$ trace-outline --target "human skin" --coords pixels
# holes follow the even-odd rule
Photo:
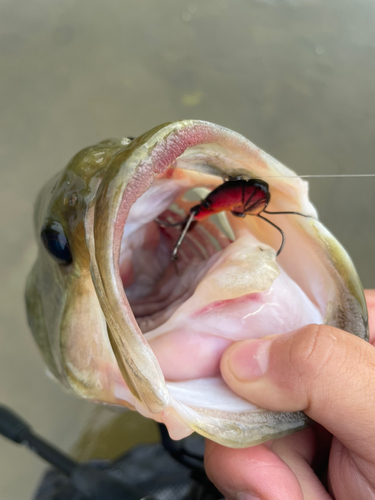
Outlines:
[[[263,408],[278,411],[291,411],[302,410],[318,424],[289,436],[246,449],[231,449],[206,440],[205,467],[209,477],[228,500],[260,499],[265,500],[370,500],[375,496],[375,290],[367,290],[366,297],[369,311],[370,333],[370,344],[346,332],[324,325],[310,325],[296,331],[259,340],[249,340],[235,343],[225,351],[221,361],[221,372],[226,383],[238,394]]]

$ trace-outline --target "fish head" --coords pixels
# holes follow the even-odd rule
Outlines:
[[[95,204],[95,195],[110,161],[116,153],[131,141],[126,139],[121,141],[112,140],[104,141],[95,146],[86,148],[75,155],[63,171],[55,176],[44,186],[39,195],[35,206],[34,221],[38,246],[38,256],[27,281],[26,298],[28,317],[32,331],[51,374],[63,383],[65,387],[71,388],[83,396],[103,400],[107,391],[107,378],[102,363],[106,366],[106,352],[111,352],[106,331],[106,322],[97,297],[90,270],[90,256],[87,244],[86,220],[91,204]],[[71,262],[62,262],[61,255],[65,250],[71,257]],[[55,243],[57,231],[59,240],[57,250],[51,247]]]
[[[347,253],[317,219],[317,213],[308,198],[308,185],[291,171],[240,135],[217,125],[195,120],[187,120],[159,126],[133,140],[105,141],[78,153],[63,171],[46,185],[37,200],[35,223],[40,252],[28,279],[26,295],[29,324],[51,373],[68,388],[81,396],[98,402],[129,407],[166,424],[172,437],[182,438],[194,430],[227,446],[244,447],[285,435],[305,427],[309,421],[303,412],[284,413],[263,410],[235,395],[221,379],[219,366],[222,353],[234,341],[286,332],[311,323],[326,323],[368,340],[367,311],[360,280]],[[170,258],[189,210],[220,189],[226,179],[259,180],[260,185],[269,187],[267,199],[269,212],[298,212],[308,217],[289,214],[267,215],[268,222],[253,214],[239,219],[227,210],[195,222],[181,245],[177,262]],[[55,246],[47,244],[51,229],[61,235],[58,243],[66,252],[56,256]],[[278,257],[281,233],[271,226],[276,225],[285,233],[286,245]]]

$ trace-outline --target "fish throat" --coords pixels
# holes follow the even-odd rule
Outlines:
[[[197,379],[220,379],[220,361],[222,353],[233,341],[285,331],[285,325],[292,329],[310,322],[321,322],[322,318],[317,308],[306,296],[301,288],[282,271],[276,261],[277,253],[270,244],[275,244],[278,234],[269,235],[274,230],[258,217],[239,217],[239,215],[257,215],[267,207],[270,198],[266,183],[260,180],[254,181],[256,187],[247,198],[254,197],[253,204],[234,204],[234,194],[239,188],[243,193],[243,181],[236,179],[225,184],[230,188],[219,198],[223,175],[211,175],[204,172],[171,167],[164,173],[156,176],[147,191],[142,194],[130,208],[122,236],[119,263],[119,270],[124,290],[138,325],[156,355],[167,381],[176,382]],[[287,297],[280,301],[280,307],[287,310],[281,316],[279,310],[273,308],[275,297],[285,292],[289,298],[293,297],[294,306],[286,306]],[[299,306],[305,313],[294,314]],[[178,259],[173,259],[178,248]]]

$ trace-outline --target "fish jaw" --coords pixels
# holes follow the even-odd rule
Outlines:
[[[247,293],[232,279],[228,296],[215,295],[215,287],[224,287],[225,266],[229,267],[228,279],[241,267],[241,260],[232,243],[223,240],[221,256],[213,255],[207,268],[197,268],[197,279],[192,281],[190,295],[161,326],[142,332],[129,301],[133,289],[125,286],[123,276],[132,284],[131,269],[121,270],[121,256],[128,238],[143,222],[145,239],[155,223],[161,194],[149,197],[150,207],[137,215],[135,208],[157,184],[172,180],[176,195],[196,186],[209,191],[221,184],[223,176],[266,179],[272,191],[271,210],[285,210],[302,212],[313,219],[268,216],[285,230],[287,243],[276,265],[277,234],[266,232],[256,216],[231,222],[236,242],[244,238],[244,247],[252,250],[251,259],[260,257],[260,264],[267,262],[271,273],[270,281],[257,288],[254,283],[249,291],[253,302],[256,293],[272,309],[266,296],[278,278],[279,271],[298,281],[303,303],[311,302],[311,311],[302,321],[328,323],[367,339],[367,313],[362,288],[349,257],[328,231],[315,219],[316,213],[307,196],[307,183],[293,176],[292,172],[235,132],[204,122],[188,120],[157,127],[139,138],[116,149],[90,195],[86,197],[80,220],[79,252],[85,249],[74,274],[76,280],[63,280],[60,291],[63,296],[71,296],[71,310],[61,307],[53,337],[60,323],[58,355],[53,352],[52,359],[60,361],[57,377],[81,396],[100,401],[133,407],[144,415],[165,423],[173,437],[181,438],[194,430],[224,445],[235,447],[245,447],[288,434],[307,426],[310,420],[301,412],[287,413],[265,411],[235,396],[211,366],[205,374],[168,374],[160,343],[164,341],[170,346],[186,339],[189,333],[179,338],[184,322],[195,321],[197,325],[207,320],[206,312],[196,306],[209,295],[208,308],[215,306],[223,299],[233,304]],[[32,304],[30,317],[33,330],[40,328],[42,321],[32,321],[35,316],[45,315],[45,309]],[[41,274],[51,274],[47,269],[35,268],[30,279],[29,299]],[[219,334],[214,339],[217,352],[216,364],[226,343],[238,339],[233,337],[229,340]],[[95,311],[96,321],[83,326],[85,317],[91,316],[88,311]],[[86,310],[82,305],[76,308],[80,297],[89,297]],[[82,353],[91,350],[92,356],[82,363]],[[306,255],[312,271],[305,270],[303,259]],[[201,227],[213,233],[212,225],[201,222]],[[182,212],[186,213],[189,205],[181,201]],[[256,243],[246,242],[250,231]],[[81,321],[76,321],[78,311],[82,312]],[[234,255],[233,272],[229,264]],[[320,279],[310,280],[314,272]],[[234,318],[235,312],[225,315]],[[90,327],[98,336],[90,334]],[[55,343],[49,350],[56,351]],[[168,187],[165,198],[168,203]],[[45,293],[41,286],[40,296]],[[77,240],[77,231],[72,236]]]

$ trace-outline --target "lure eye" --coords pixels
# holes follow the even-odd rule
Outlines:
[[[41,235],[42,242],[49,253],[59,264],[64,265],[68,265],[72,263],[72,256],[69,244],[62,226],[59,222],[54,221],[45,226],[42,230]]]

